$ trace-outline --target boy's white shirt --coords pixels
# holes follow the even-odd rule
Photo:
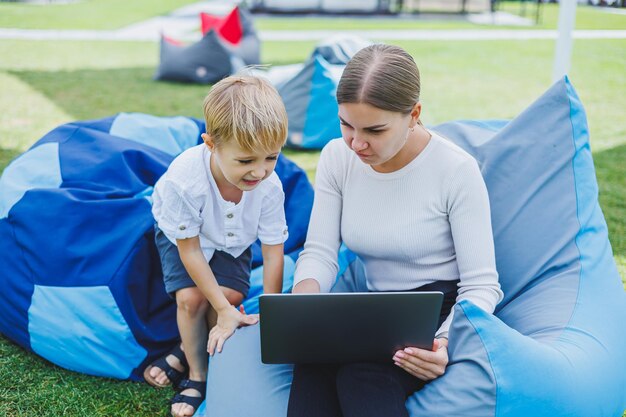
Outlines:
[[[237,204],[223,200],[210,169],[210,151],[206,145],[200,144],[185,151],[175,158],[164,175],[158,180],[154,188],[152,213],[159,227],[170,241],[176,245],[176,239],[183,239],[198,236],[203,253],[208,263],[217,249],[236,257],[240,256],[257,238],[264,244],[272,245],[284,243],[288,237],[284,208],[284,194],[280,180],[275,171],[252,191],[244,191],[241,201]]]

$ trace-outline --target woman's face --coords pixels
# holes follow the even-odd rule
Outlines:
[[[416,118],[413,113],[407,114],[383,110],[365,103],[344,103],[339,105],[339,115],[341,126],[342,136],[348,147],[354,151],[363,162],[382,172],[395,170],[393,168],[395,160],[400,157],[407,140],[410,128],[415,125]]]

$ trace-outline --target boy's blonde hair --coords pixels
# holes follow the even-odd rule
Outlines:
[[[281,98],[275,88],[264,78],[246,75],[234,75],[221,80],[212,87],[204,101],[203,107],[206,125],[206,132],[212,139],[216,147],[232,140],[236,142],[238,146],[247,151],[254,151],[260,148],[269,153],[284,145],[287,137],[287,114]]]

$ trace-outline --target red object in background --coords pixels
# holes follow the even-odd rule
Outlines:
[[[167,36],[163,34],[161,34],[163,40],[171,44],[179,46],[183,46],[184,44],[183,42],[173,38]]]
[[[202,34],[204,35],[212,29],[216,31],[223,39],[233,44],[238,44],[244,35],[238,8],[236,6],[229,14],[223,17],[218,17],[204,12],[200,13]]]

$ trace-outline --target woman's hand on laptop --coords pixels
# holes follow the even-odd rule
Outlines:
[[[395,364],[414,376],[425,381],[430,381],[444,374],[448,361],[448,353],[447,349],[448,341],[446,338],[438,338],[434,340],[432,351],[413,347],[408,347],[402,350],[397,351],[393,358]]]
[[[256,324],[259,320],[258,315],[249,315],[243,314],[235,308],[229,305],[228,307],[218,312],[217,324],[210,330],[207,345],[207,351],[211,356],[216,352],[220,353],[226,340],[231,336],[238,327]]]
[[[299,282],[293,289],[291,293],[320,293],[320,286],[317,280],[310,278]]]

